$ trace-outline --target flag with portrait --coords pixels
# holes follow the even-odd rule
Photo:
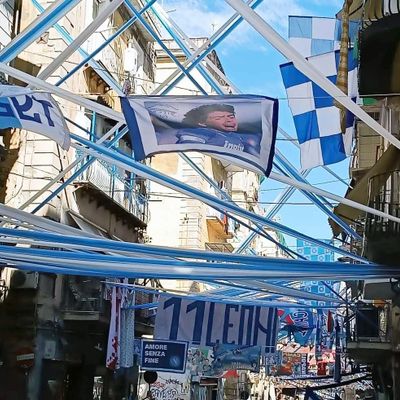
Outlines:
[[[161,153],[195,151],[207,153],[225,163],[232,164],[264,174],[268,176],[272,166],[278,118],[278,101],[264,96],[247,95],[229,96],[130,96],[121,98],[122,107],[132,140],[136,160],[142,160],[150,156]]]

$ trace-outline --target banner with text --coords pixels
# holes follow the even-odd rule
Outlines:
[[[141,369],[146,370],[165,371],[179,373],[185,372],[186,364],[187,348],[188,342],[178,342],[159,340],[148,340],[142,339],[141,362]]]
[[[158,307],[155,325],[155,338],[167,340],[184,340],[196,345],[211,347],[218,343],[223,344],[232,344],[242,346],[261,346],[263,352],[274,352],[276,347],[278,327],[278,314],[276,308],[245,305],[239,304],[226,304],[211,302],[186,300],[176,297],[161,299]]]
[[[192,151],[207,152],[228,163],[256,171],[268,176],[272,166],[278,118],[278,100],[263,96],[247,95],[231,95],[227,96],[132,96],[121,98],[121,104],[134,146],[135,157],[138,161],[150,156],[160,153]]]
[[[68,132],[68,128],[57,102],[53,99],[49,93],[33,91],[27,88],[9,85],[0,85],[0,129],[13,128],[18,128],[43,135],[57,142],[63,149],[68,150],[70,143],[70,138]]]

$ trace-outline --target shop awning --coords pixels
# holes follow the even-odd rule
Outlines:
[[[345,197],[347,199],[355,201],[361,204],[367,205],[369,200],[368,185],[369,179],[374,176],[381,175],[382,177],[382,182],[386,181],[391,172],[392,171],[398,169],[400,162],[400,150],[391,145],[390,145],[377,162],[357,183],[353,189],[349,191]],[[363,212],[355,208],[342,204],[340,204],[334,208],[334,213],[348,224],[350,224],[359,219]],[[329,223],[332,229],[334,236],[338,236],[342,232],[342,228],[335,222],[331,219],[329,219]],[[377,193],[370,193],[370,196],[373,196]]]
[[[350,19],[355,20],[362,20],[368,23],[375,21],[384,17],[392,15],[400,12],[400,3],[396,0],[354,0],[350,6],[349,13]],[[340,17],[341,13],[340,11],[337,16]]]

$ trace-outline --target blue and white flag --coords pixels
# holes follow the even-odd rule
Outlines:
[[[293,117],[301,152],[301,163],[302,169],[309,169],[321,165],[329,165],[340,161],[351,155],[352,142],[354,127],[354,115],[348,112],[346,122],[346,130],[342,135],[341,126],[340,110],[334,106],[333,98],[305,75],[296,69],[293,63],[289,62],[280,66],[283,82],[286,89],[289,104]],[[330,80],[335,84],[339,59],[339,51],[308,57],[308,61]],[[357,97],[357,61],[353,59],[350,49],[348,60],[348,69],[349,95],[354,101]]]
[[[8,85],[0,85],[0,129],[13,128],[18,128],[43,135],[57,142],[63,149],[68,150],[70,143],[70,139],[67,126],[65,120],[57,103],[49,93],[41,92],[36,92],[26,88]]]
[[[301,54],[305,57],[312,56],[334,51],[340,49],[341,33],[341,20],[331,18],[304,16],[289,16],[289,43]],[[354,43],[358,30],[359,26],[359,21],[350,21],[349,26],[349,32],[350,42]]]
[[[130,96],[121,98],[122,109],[131,134],[136,160],[142,160],[150,156],[160,153],[194,151],[209,153],[215,157],[245,168],[268,175],[272,166],[278,118],[278,101],[264,96],[243,95],[239,96]]]

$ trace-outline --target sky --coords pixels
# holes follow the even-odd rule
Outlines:
[[[288,107],[279,67],[286,59],[264,39],[245,21],[216,48],[226,75],[243,93],[256,94],[279,98],[279,125],[293,137],[295,133],[292,116]],[[209,36],[223,24],[235,11],[222,0],[160,0],[164,8],[185,33],[190,37]],[[281,35],[287,40],[288,22],[288,15],[296,15],[334,17],[343,4],[343,0],[332,0],[328,2],[321,0],[265,0],[255,10]],[[327,217],[316,206],[303,204],[309,202],[302,194],[297,191],[278,214],[278,221],[283,224],[315,238],[328,239],[332,236]],[[308,177],[309,182],[320,188],[342,196],[345,194],[347,187],[319,166],[313,170]],[[285,185],[266,179],[261,188],[260,205],[267,209]],[[299,150],[291,143],[278,136],[276,147],[299,169]],[[349,160],[330,166],[339,176],[348,181]],[[295,240],[287,237],[288,246],[295,246]]]

